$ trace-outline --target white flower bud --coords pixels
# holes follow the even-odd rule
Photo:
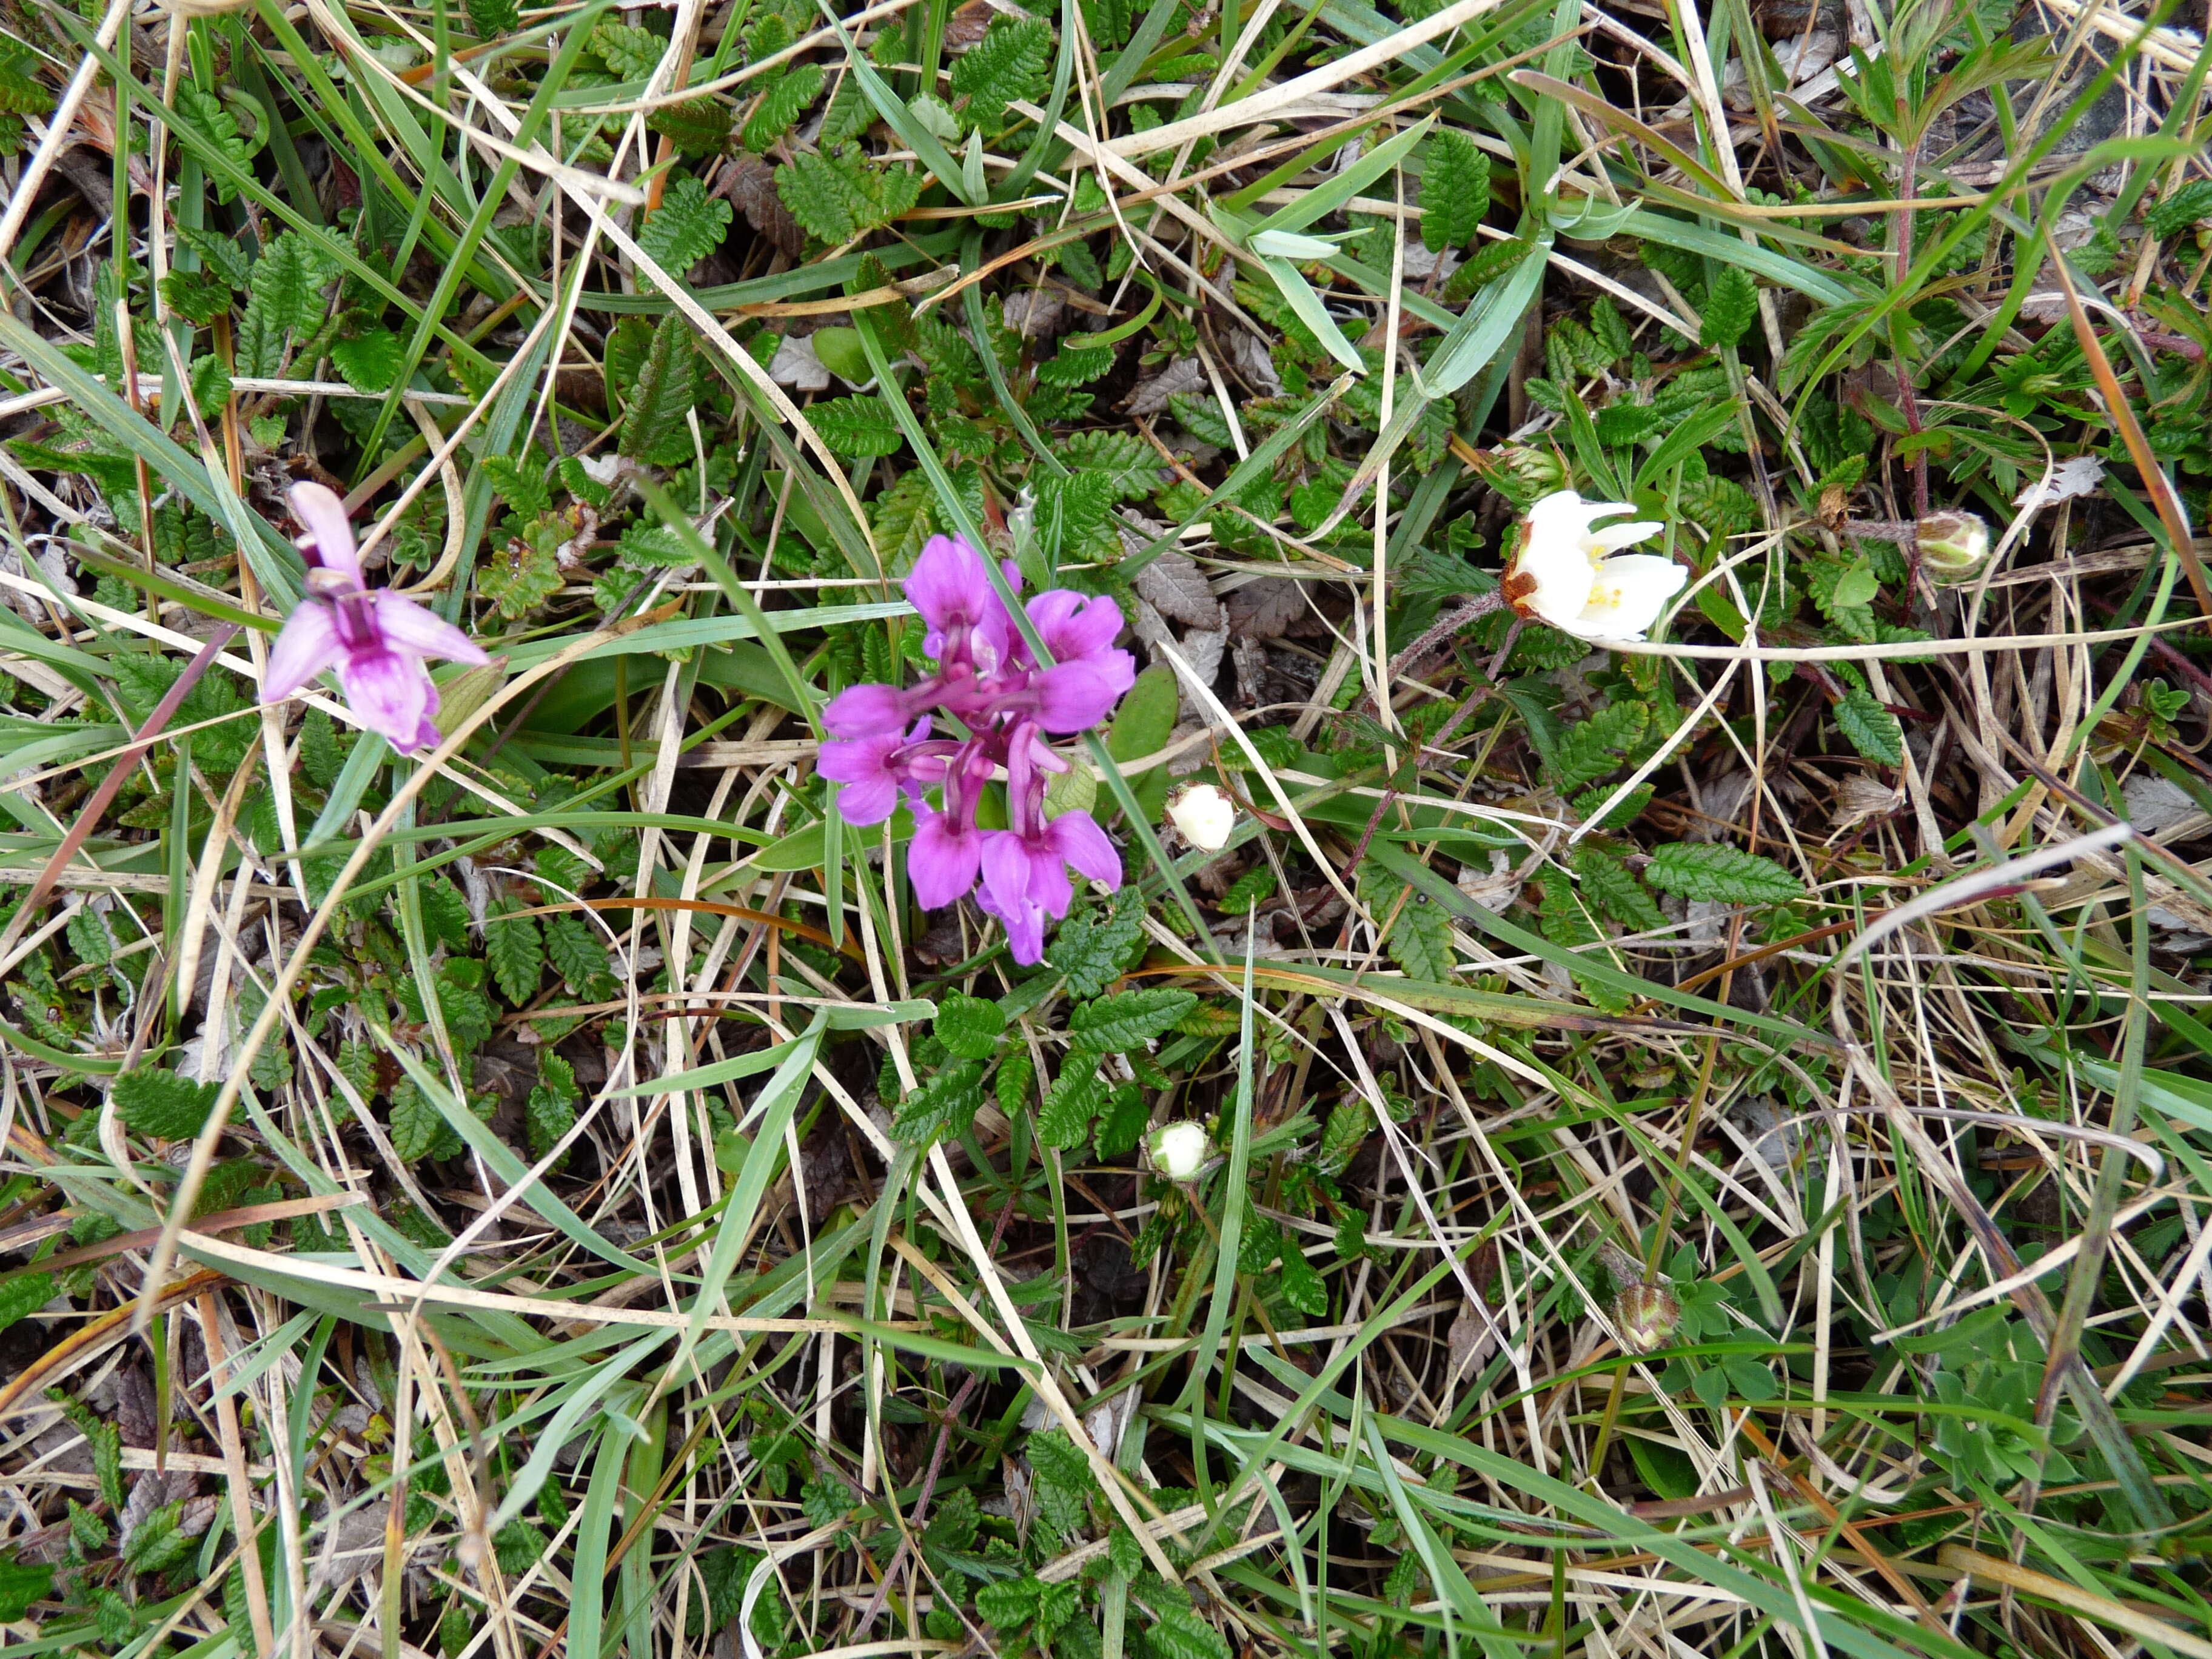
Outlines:
[[[1151,1132],[1147,1149],[1155,1171],[1170,1179],[1183,1182],[1195,1178],[1212,1154],[1209,1138],[1204,1127],[1196,1121],[1182,1121],[1162,1126]]]
[[[1966,512],[1941,511],[1917,520],[1917,529],[1918,549],[1923,568],[1936,580],[1957,580],[1972,574],[1990,554],[1990,542],[1987,524],[1979,515]]]
[[[1209,782],[1183,786],[1170,797],[1166,805],[1167,817],[1186,842],[1197,850],[1210,853],[1218,852],[1226,844],[1236,827],[1237,813],[1235,802],[1224,791]]]

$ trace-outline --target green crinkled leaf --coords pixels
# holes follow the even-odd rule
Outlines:
[[[1042,1145],[1062,1151],[1079,1146],[1090,1136],[1094,1121],[1105,1100],[1105,1090],[1097,1073],[1094,1055],[1079,1050],[1069,1054],[1039,1109],[1037,1133]]]
[[[643,78],[650,74],[667,48],[668,40],[647,29],[603,21],[594,28],[589,46],[617,74],[627,79]]]
[[[520,27],[520,15],[517,0],[466,0],[465,7],[472,27],[479,39],[489,40],[512,33]]]
[[[817,143],[833,147],[860,137],[877,119],[877,112],[862,87],[858,76],[848,70],[841,76],[817,134]]]
[[[1536,244],[1533,238],[1518,238],[1486,243],[1448,277],[1442,297],[1448,306],[1463,305],[1492,283],[1508,273],[1534,252]]]
[[[1195,993],[1164,988],[1147,988],[1125,992],[1079,1006],[1071,1016],[1069,1028],[1075,1048],[1095,1053],[1123,1053],[1138,1048],[1173,1028],[1199,1001]]]
[[[380,394],[388,392],[398,378],[405,353],[405,344],[394,331],[380,326],[367,329],[350,337],[334,342],[330,348],[331,361],[348,383],[361,392]]]
[[[172,270],[161,279],[161,292],[169,310],[204,327],[229,311],[234,292],[228,285],[208,270],[183,271]]]
[[[1036,1063],[1025,1049],[1015,1049],[1000,1062],[995,1079],[995,1098],[1000,1109],[1012,1120],[1030,1104],[1035,1092]]]
[[[955,100],[965,99],[963,112],[969,123],[988,135],[1003,125],[1008,103],[1033,97],[1042,88],[1053,51],[1052,28],[1042,19],[1031,16],[1012,17],[994,14],[984,38],[954,64],[951,76],[951,91]]]
[[[427,939],[433,944],[441,943],[456,954],[467,951],[471,919],[466,898],[447,878],[435,872],[416,878],[418,900]]]
[[[1833,708],[1837,726],[1849,742],[1864,757],[1891,767],[1901,764],[1904,757],[1904,734],[1899,718],[1865,689],[1851,686]]]
[[[1308,1318],[1319,1319],[1328,1314],[1328,1298],[1326,1284],[1320,1272],[1294,1247],[1285,1251],[1280,1261],[1279,1281],[1284,1299]]]
[[[527,520],[551,510],[551,491],[541,456],[533,446],[520,457],[497,455],[485,456],[480,463],[499,498],[518,516]]]
[[[744,125],[742,140],[745,148],[757,154],[764,152],[793,126],[801,114],[820,96],[826,74],[819,64],[805,64],[787,70],[775,79]]]
[[[533,1158],[543,1158],[575,1124],[576,1114],[574,1100],[542,1084],[531,1089],[526,1104],[526,1120],[530,1152]]]
[[[640,249],[672,276],[680,276],[720,244],[734,219],[734,210],[728,200],[709,197],[702,182],[690,174],[679,174],[666,185],[659,208],[646,214],[635,237]]]
[[[834,159],[812,151],[802,151],[775,172],[777,191],[789,212],[809,234],[827,243],[841,243],[911,210],[921,191],[921,176],[912,168],[874,166],[848,147]]]
[[[622,454],[655,465],[671,465],[692,458],[695,447],[686,414],[696,407],[700,393],[699,364],[686,319],[672,310],[655,325],[647,350],[630,386],[619,449]]]
[[[1736,266],[1723,266],[1711,283],[1707,294],[1700,331],[1700,343],[1709,348],[1732,347],[1741,341],[1757,317],[1757,285],[1750,272]]]
[[[1651,885],[1685,898],[1747,904],[1785,902],[1802,896],[1804,890],[1796,877],[1775,861],[1721,843],[1667,843],[1654,848],[1645,877]]]
[[[256,304],[264,307],[266,322],[270,325],[303,337],[315,332],[327,319],[328,308],[322,293],[336,272],[305,236],[294,231],[276,234],[251,269],[249,315]]]
[[[1457,961],[1449,917],[1423,894],[1407,892],[1404,883],[1372,861],[1364,861],[1359,872],[1359,896],[1376,922],[1389,927],[1384,945],[1393,960],[1411,977],[1448,983],[1453,977]]]
[[[605,947],[599,933],[582,916],[571,913],[554,915],[543,919],[548,961],[572,994],[582,1000],[604,1000],[616,988]]]
[[[528,615],[557,592],[563,582],[555,550],[563,538],[558,520],[548,519],[532,524],[523,536],[511,537],[487,550],[476,572],[475,581],[479,596],[493,601],[503,617],[512,620]]]
[[[1129,1155],[1144,1135],[1150,1116],[1150,1104],[1144,1090],[1133,1081],[1115,1085],[1096,1125],[1094,1149],[1100,1160],[1109,1162]]]
[[[1168,406],[1177,422],[1194,438],[1218,447],[1228,447],[1232,435],[1218,403],[1208,396],[1181,392],[1170,395]]]
[[[411,1164],[428,1155],[437,1145],[447,1126],[434,1106],[410,1082],[402,1084],[394,1092],[386,1131],[395,1155],[403,1162]]]
[[[182,1499],[164,1504],[143,1518],[122,1542],[121,1555],[125,1565],[134,1573],[150,1574],[164,1571],[182,1560],[194,1548],[195,1538],[182,1529]]]
[[[688,157],[719,155],[726,144],[734,121],[734,111],[712,96],[690,99],[656,109],[647,118],[649,130],[672,139],[680,153]]]
[[[917,1089],[897,1109],[891,1128],[892,1136],[907,1144],[923,1146],[940,1139],[957,1139],[968,1132],[981,1101],[984,1067],[978,1060],[964,1060],[945,1068]]]
[[[1154,1616],[1146,1627],[1146,1644],[1156,1659],[1232,1659],[1231,1649],[1218,1632],[1192,1609],[1164,1602],[1154,1610]]]
[[[819,401],[808,407],[805,415],[830,448],[843,455],[858,458],[896,454],[904,447],[905,441],[889,404],[882,397],[854,395]]]
[[[1613,918],[1638,931],[1657,930],[1665,925],[1665,918],[1654,901],[1618,854],[1586,842],[1577,846],[1569,860],[1587,898]]]
[[[186,80],[176,87],[174,112],[184,118],[240,170],[246,170],[264,142],[258,125],[251,132],[242,131],[239,121],[222,98]],[[220,178],[210,180],[219,200],[227,203],[235,199],[235,189]]]
[[[1034,1575],[1026,1575],[1022,1577],[986,1583],[978,1589],[975,1600],[978,1615],[995,1629],[1012,1632],[1028,1623],[1036,1613],[1040,1595],[1045,1587]]]
[[[0,37],[0,112],[12,116],[46,115],[56,106],[55,91],[33,78],[39,59],[21,43]],[[4,1622],[7,1615],[0,1613],[0,1622]]]
[[[135,1133],[166,1141],[193,1139],[204,1127],[221,1091],[216,1084],[198,1084],[166,1069],[143,1067],[125,1072],[116,1078],[113,1092],[116,1110],[127,1127]]]
[[[927,474],[918,467],[903,473],[881,492],[869,507],[878,549],[890,570],[907,570],[935,530],[931,487]]]
[[[1625,701],[1612,702],[1565,731],[1554,744],[1547,762],[1556,786],[1564,793],[1572,792],[1615,769],[1644,738],[1649,721],[1649,711],[1643,703]]]
[[[1120,491],[1117,479],[1109,471],[1085,469],[1044,477],[1041,471],[1031,480],[1036,496],[1035,521],[1040,544],[1055,565],[1083,559],[1118,556],[1121,546],[1113,516],[1113,505]]]
[[[1006,1017],[996,1003],[956,992],[941,998],[932,1029],[951,1054],[962,1059],[986,1060],[995,1052],[1006,1027]]]
[[[1103,917],[1087,905],[1075,911],[1064,921],[1046,952],[1046,961],[1065,976],[1071,995],[1094,998],[1117,977],[1142,935],[1144,902],[1133,889],[1125,888],[1115,895],[1111,910]]]
[[[488,963],[503,996],[512,1006],[521,1007],[537,993],[545,961],[545,948],[537,917],[514,915],[527,907],[511,896],[501,896],[489,902],[483,931]]]
[[[0,1284],[0,1332],[46,1306],[58,1294],[58,1284],[52,1273],[40,1272]]]
[[[1431,253],[1462,246],[1473,240],[1491,201],[1491,161],[1468,134],[1449,127],[1439,129],[1427,143],[1421,182],[1421,234],[1424,246]]]
[[[2142,214],[2145,228],[2160,239],[2173,235],[2192,225],[2212,217],[2212,179],[2199,178],[2188,180]]]

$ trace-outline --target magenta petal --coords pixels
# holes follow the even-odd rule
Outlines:
[[[1027,605],[1028,613],[1045,646],[1057,662],[1090,657],[1110,648],[1123,623],[1117,603],[1109,597],[1085,597],[1068,590],[1055,589],[1036,596]]]
[[[1045,730],[1056,733],[1069,733],[1087,730],[1104,720],[1127,686],[1119,683],[1110,666],[1103,666],[1094,660],[1078,660],[1062,664],[1040,675],[1030,689],[1038,699],[1036,719]],[[1108,653],[1126,658],[1127,653]]]
[[[376,623],[391,643],[421,656],[480,665],[490,660],[485,652],[465,632],[415,601],[391,590],[379,590],[373,594]]]
[[[823,744],[817,764],[821,775],[842,785],[837,803],[847,821],[858,825],[873,825],[888,817],[896,804],[898,776],[888,763],[900,740],[894,736]]]
[[[406,653],[374,648],[354,653],[338,665],[338,675],[349,705],[366,726],[384,735],[404,753],[421,745],[428,714],[436,707],[435,689],[420,659]]]
[[[1085,878],[1118,888],[1122,879],[1122,867],[1117,851],[1088,811],[1078,810],[1061,814],[1047,827],[1047,837],[1060,857]]]
[[[1029,896],[1030,902],[1055,920],[1065,916],[1072,902],[1074,890],[1059,850],[1048,841],[1030,845],[1026,849],[1030,867]]]
[[[329,605],[310,598],[302,601],[289,617],[275,641],[263,674],[259,699],[264,704],[282,701],[343,658],[337,643],[334,616]]]
[[[936,535],[928,541],[902,586],[905,596],[928,625],[933,636],[955,627],[971,624],[981,613],[991,590],[979,556],[962,539]]]
[[[294,513],[305,526],[314,550],[313,562],[343,575],[354,586],[362,586],[362,574],[353,532],[342,499],[328,487],[312,482],[295,483],[289,493]]]
[[[881,823],[890,815],[896,804],[898,791],[896,779],[890,771],[883,771],[872,777],[842,784],[837,797],[837,806],[847,822],[857,826],[872,826]]]
[[[983,835],[981,863],[982,889],[997,903],[997,914],[1004,915],[1029,902],[1030,872],[1029,856],[1020,837],[1011,830],[995,830]]]
[[[980,835],[971,829],[962,830],[951,824],[946,814],[934,813],[923,819],[908,849],[908,867],[916,901],[927,910],[951,905],[975,888],[981,850]]]
[[[1006,931],[1012,956],[1018,964],[1032,965],[1042,958],[1042,915],[1035,905],[1024,901],[1002,908],[987,890],[978,893],[978,904],[986,913],[1000,920]]]
[[[830,701],[823,713],[824,727],[842,738],[866,738],[901,734],[908,720],[907,696],[893,687],[872,683],[853,686]]]

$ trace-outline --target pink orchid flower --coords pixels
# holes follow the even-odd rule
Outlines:
[[[439,692],[424,664],[432,658],[480,665],[489,659],[465,633],[403,594],[365,586],[355,538],[341,497],[320,483],[304,482],[293,485],[290,503],[307,531],[297,542],[307,562],[306,593],[278,635],[264,674],[259,700],[264,704],[284,701],[326,670],[335,670],[347,702],[365,726],[383,735],[403,755],[435,744],[440,736],[433,719],[440,705]]]

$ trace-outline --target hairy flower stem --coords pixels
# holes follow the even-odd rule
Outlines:
[[[1504,603],[1501,591],[1493,589],[1491,592],[1469,596],[1438,617],[1426,630],[1390,659],[1386,670],[1385,681],[1380,695],[1387,698],[1389,688],[1402,674],[1420,665],[1429,653],[1468,623],[1501,609]]]

